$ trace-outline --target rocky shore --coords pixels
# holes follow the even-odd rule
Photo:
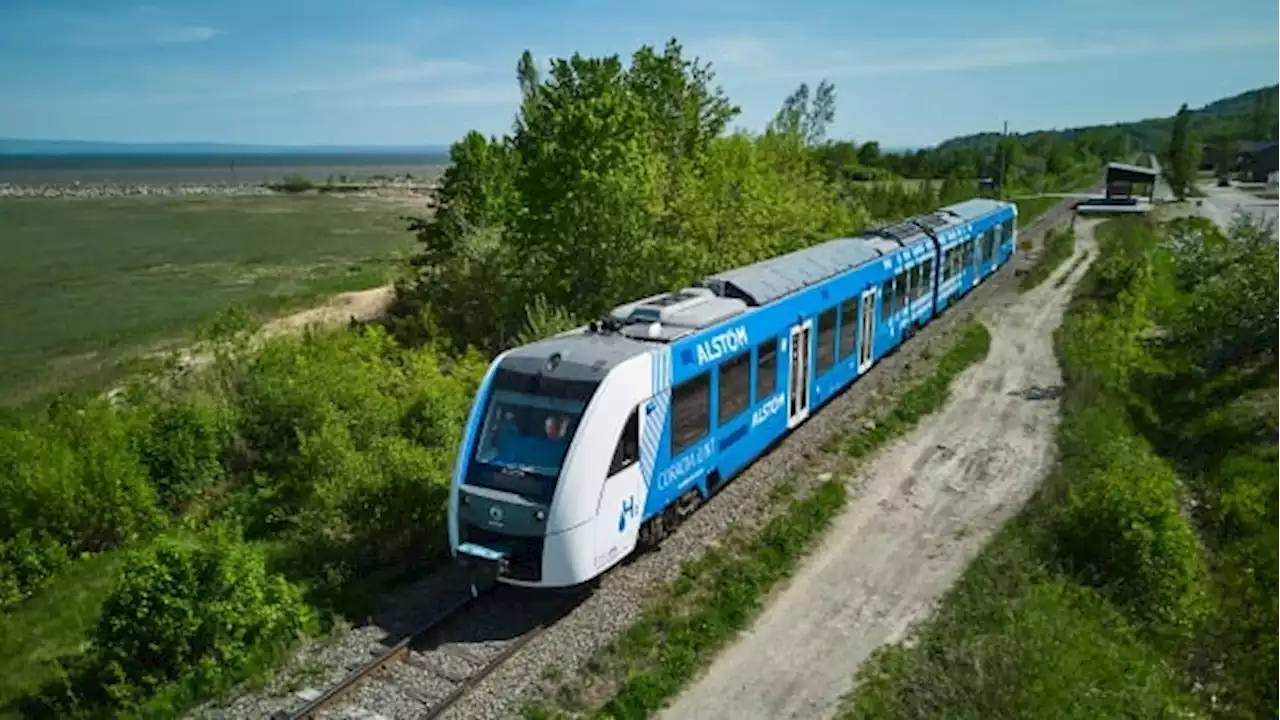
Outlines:
[[[317,183],[303,188],[283,186],[279,184],[244,183],[164,184],[140,184],[86,183],[31,185],[0,183],[0,198],[93,198],[139,196],[189,196],[293,194],[322,192],[326,193],[433,196],[438,187],[435,183],[391,182]]]

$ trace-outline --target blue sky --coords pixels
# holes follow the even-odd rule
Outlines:
[[[1006,119],[1014,131],[1169,115],[1184,101],[1193,106],[1279,80],[1276,0],[1094,0],[953,2],[946,0],[656,0],[633,2],[577,0],[437,2],[430,0],[228,0],[135,5],[126,1],[4,0],[0,11],[0,137],[143,141],[207,141],[287,144],[445,144],[472,128],[495,134],[508,130],[516,107],[515,61],[528,47],[540,61],[574,52],[627,55],[644,43],[660,45],[674,35],[692,53],[712,61],[726,93],[744,109],[737,124],[759,130],[797,83],[832,79],[838,91],[837,117],[830,135],[897,146],[928,145],[954,135],[996,128]]]

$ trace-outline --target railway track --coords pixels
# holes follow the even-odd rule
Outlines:
[[[551,594],[496,584],[489,577],[476,584],[463,583],[435,617],[428,619],[367,662],[348,673],[341,681],[294,711],[280,711],[272,720],[386,720],[402,718],[429,719],[439,718],[485,678],[584,599],[585,593]]]

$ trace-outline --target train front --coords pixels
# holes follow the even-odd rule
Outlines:
[[[555,503],[557,487],[562,487],[568,458],[586,410],[601,381],[603,372],[565,359],[554,340],[515,349],[496,358],[478,389],[458,456],[449,501],[448,531],[452,553],[461,561],[474,564],[496,564],[500,582],[533,587],[570,587],[590,579],[590,517],[584,504],[569,502]]]

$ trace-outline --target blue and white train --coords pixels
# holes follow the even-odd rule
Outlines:
[[[500,567],[501,583],[563,589],[597,578],[642,545],[654,545],[688,513],[905,340],[1010,260],[1016,245],[1016,206],[988,199],[971,199],[910,220],[707,277],[690,287],[617,307],[605,321],[501,353],[491,364],[479,388],[464,432],[449,498],[448,534],[454,556],[489,561]]]

